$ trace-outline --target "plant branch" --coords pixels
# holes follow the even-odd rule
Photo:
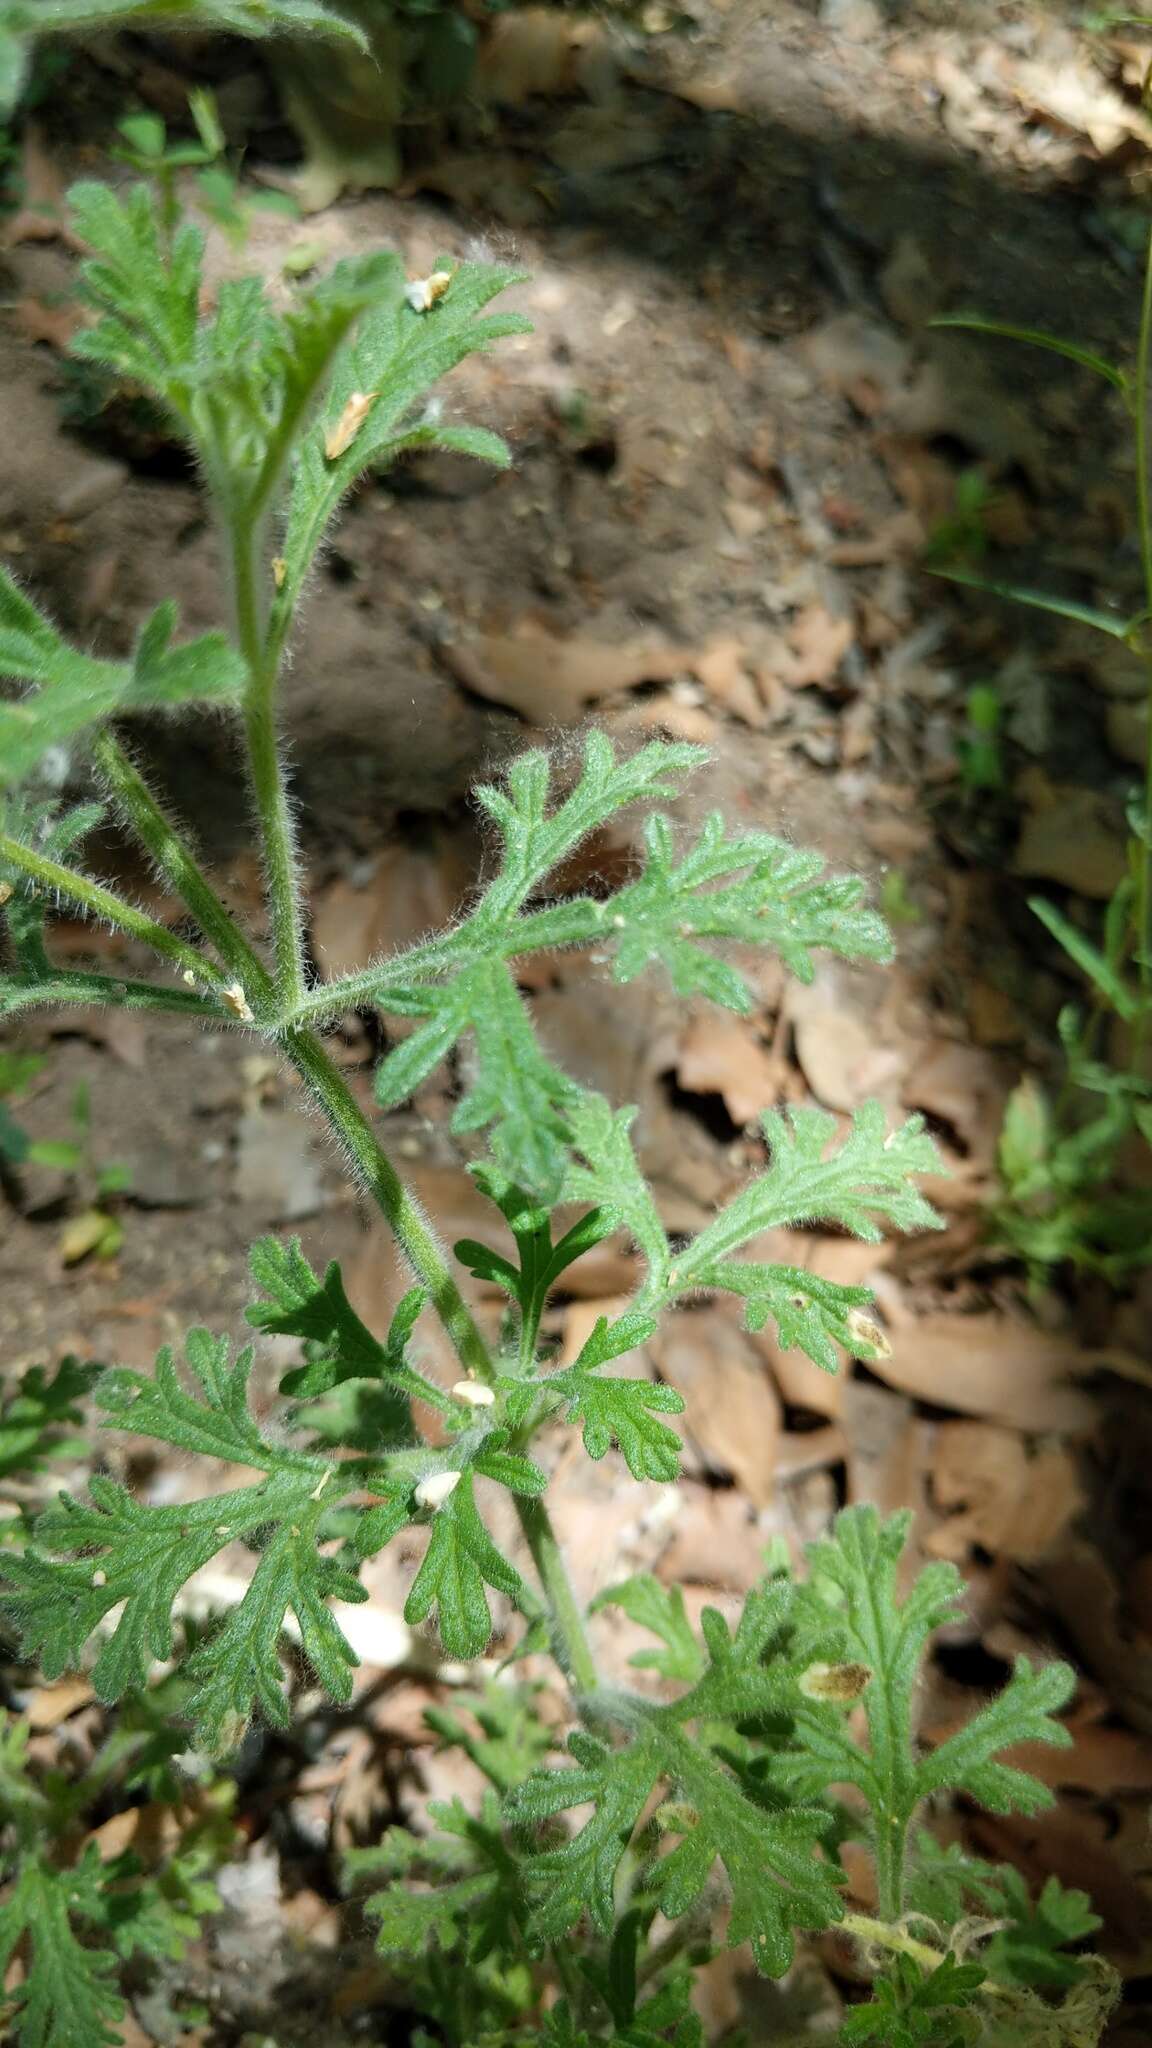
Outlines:
[[[280,753],[274,706],[279,657],[265,635],[265,607],[259,587],[263,566],[258,539],[245,524],[232,527],[233,590],[239,646],[250,671],[245,695],[244,717],[251,782],[260,824],[276,963],[276,986],[281,1012],[298,1008],[304,993],[302,918],[293,813]]]
[[[88,913],[144,942],[200,982],[206,982],[220,989],[227,985],[227,977],[218,966],[163,925],[90,878],[39,853],[6,834],[0,833],[0,859],[21,871],[43,889],[67,899]]]
[[[345,1081],[314,1034],[288,1030],[279,1040],[286,1058],[292,1062],[344,1150],[358,1178],[384,1214],[407,1261],[424,1285],[462,1364],[488,1385],[498,1376],[489,1350],[456,1284],[440,1246],[421,1209],[400,1178]],[[549,1517],[541,1501],[517,1497],[518,1515],[549,1606],[554,1655],[572,1686],[581,1693],[594,1693],[598,1680],[581,1613]]]
[[[948,1959],[948,1954],[910,1935],[904,1927],[879,1918],[857,1914],[846,1914],[840,1924],[841,1930],[863,1944],[906,1956],[930,1975]],[[981,1992],[996,1997],[1010,1997],[1014,1995],[1013,1987],[986,1976],[980,1987]]]
[[[552,1652],[567,1681],[578,1694],[593,1695],[598,1688],[598,1673],[586,1633],[583,1615],[570,1580],[550,1518],[542,1500],[517,1495],[515,1507],[548,1604]]]
[[[126,820],[152,858],[158,873],[177,893],[234,978],[239,981],[258,1016],[270,1008],[275,992],[270,975],[157,801],[142,775],[111,733],[106,731],[98,736],[93,750],[95,765]]]
[[[588,916],[571,915],[557,940],[554,913],[529,914],[509,921],[505,927],[482,927],[471,918],[365,968],[305,991],[302,997],[281,1020],[284,1024],[321,1024],[349,1010],[373,1003],[387,1010],[389,990],[408,989],[414,977],[431,976],[446,968],[457,970],[471,962],[486,959],[504,959],[557,943],[574,947],[592,941],[604,928],[603,906],[591,904]],[[469,945],[469,926],[475,935]],[[584,906],[579,902],[574,909],[580,913]]]
[[[147,983],[94,973],[70,972],[35,981],[0,980],[0,1016],[13,1015],[30,1009],[61,1004],[76,1006],[102,1004],[109,1007],[135,1009],[193,1017],[214,1025],[238,1023],[236,1016],[209,999],[187,989],[163,989]]]
[[[490,1385],[497,1375],[488,1348],[451,1274],[448,1263],[426,1217],[396,1171],[343,1078],[314,1034],[287,1030],[279,1039],[284,1054],[301,1076],[344,1151],[359,1180],[385,1216],[408,1263],[425,1288],[464,1366]]]
[[[459,944],[459,926],[431,940],[421,942],[375,965],[304,991],[299,1000],[287,1009],[280,1020],[283,1027],[316,1026],[330,1021],[349,1011],[373,1003],[387,1010],[388,990],[408,987],[413,977],[433,974],[442,967],[456,966],[469,959]]]

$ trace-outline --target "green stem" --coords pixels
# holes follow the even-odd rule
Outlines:
[[[124,818],[152,858],[158,873],[182,900],[234,980],[239,982],[258,1015],[270,1009],[275,993],[271,977],[157,801],[143,777],[113,735],[106,731],[94,742],[94,761],[109,791],[116,800]]]
[[[306,991],[300,1001],[284,1012],[280,1020],[283,1026],[320,1025],[354,1009],[373,1003],[387,1010],[389,992],[410,988],[414,977],[435,974],[442,966],[467,964],[467,959],[457,942],[458,934],[454,931],[437,939],[420,943],[373,966]]]
[[[194,977],[196,981],[220,988],[227,985],[227,977],[219,967],[167,928],[92,879],[46,857],[5,834],[0,834],[0,859],[21,871],[42,888],[66,898],[87,912],[138,939]]]
[[[906,1829],[898,1816],[883,1808],[875,1814],[875,1842],[874,1846],[878,1901],[881,1913],[897,1919],[902,1908],[905,1837]]]
[[[235,1016],[197,993],[184,989],[165,989],[133,980],[92,973],[67,973],[36,981],[0,980],[0,1016],[9,1016],[35,1008],[61,1005],[99,1005],[194,1017],[207,1024],[237,1023]]]
[[[587,1637],[582,1610],[573,1589],[549,1515],[542,1500],[517,1496],[516,1505],[519,1519],[550,1610],[553,1656],[576,1693],[594,1695],[598,1684],[597,1669]]]
[[[488,1384],[497,1376],[488,1348],[451,1274],[442,1250],[423,1212],[401,1180],[342,1076],[314,1034],[289,1030],[280,1040],[285,1056],[298,1071],[348,1157],[357,1176],[385,1216],[408,1263],[422,1282],[464,1366]]]
[[[710,1942],[713,1902],[706,1891],[695,1907],[682,1915],[660,1941],[647,1948],[637,1962],[637,1986],[646,1986],[683,1953],[697,1943]]]
[[[843,1931],[866,1945],[885,1949],[893,1953],[905,1955],[915,1962],[929,1975],[948,1959],[945,1952],[915,1938],[898,1924],[889,1924],[885,1919],[857,1914],[847,1914],[840,1924]],[[1013,1996],[1012,1987],[987,1976],[980,1987],[981,1993],[996,1997]]]
[[[863,1639],[864,1659],[875,1675],[864,1700],[870,1747],[880,1793],[873,1801],[874,1844],[879,1912],[885,1920],[898,1921],[904,1909],[905,1865],[909,1820],[914,1807],[914,1747],[906,1689],[893,1682],[884,1595],[875,1583],[868,1584],[854,1622]]]
[[[239,641],[250,672],[245,711],[251,774],[265,846],[282,1018],[301,1007],[304,996],[301,921],[292,817],[276,736],[273,708],[276,681],[287,627],[276,620],[267,631],[259,583],[260,549],[251,532],[233,529],[233,576]],[[425,1287],[462,1364],[489,1385],[497,1372],[486,1344],[462,1296],[426,1217],[400,1178],[347,1085],[314,1034],[282,1023],[279,1038],[283,1051],[298,1071],[362,1182],[386,1218],[402,1252]],[[558,1663],[578,1691],[595,1691],[597,1675],[576,1601],[547,1512],[539,1502],[517,1501],[520,1518],[551,1613],[553,1644]]]
[[[384,1214],[404,1256],[425,1287],[462,1364],[489,1385],[496,1379],[496,1369],[484,1339],[458,1288],[428,1220],[400,1178],[343,1078],[314,1034],[288,1030],[280,1040],[285,1057],[293,1064],[341,1145],[356,1174]],[[550,1610],[553,1647],[557,1662],[578,1693],[593,1693],[599,1681],[578,1605],[551,1522],[542,1501],[517,1498],[518,1515]]]
[[[527,1377],[531,1371],[536,1358],[543,1307],[543,1303],[535,1301],[528,1312],[522,1312],[518,1346],[518,1372],[521,1377]]]
[[[293,813],[280,754],[274,707],[279,664],[278,644],[272,645],[265,637],[265,605],[260,586],[263,564],[259,541],[246,524],[233,528],[232,565],[238,641],[250,673],[243,706],[250,774],[259,821],[266,870],[276,965],[276,988],[281,1012],[298,1008],[305,990],[300,893]]]

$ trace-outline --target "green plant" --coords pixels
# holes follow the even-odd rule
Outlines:
[[[0,1399],[0,1502],[4,1511],[0,1527],[0,1544],[15,1545],[27,1541],[36,1515],[45,1500],[45,1474],[60,1457],[81,1455],[86,1447],[82,1432],[85,1400],[103,1368],[66,1356],[50,1376],[41,1366],[29,1367]]]
[[[677,1593],[637,1579],[609,1595],[663,1644],[646,1658],[669,1688],[659,1700],[606,1684],[547,1512],[547,1466],[534,1454],[556,1426],[576,1426],[592,1459],[617,1445],[636,1480],[675,1478],[681,1401],[669,1387],[610,1370],[686,1298],[726,1292],[825,1369],[884,1350],[867,1292],[757,1257],[766,1232],[817,1220],[866,1239],[939,1221],[915,1184],[936,1158],[918,1118],[893,1131],[873,1104],[846,1126],[810,1107],[763,1118],[764,1168],[688,1242],[669,1237],[632,1142],[636,1112],[580,1087],[544,1053],[518,985],[516,963],[537,949],[586,947],[619,984],[658,969],[678,992],[744,1011],[752,999],[732,952],[767,945],[803,980],[818,948],[883,960],[890,944],[857,879],[827,877],[819,859],[758,830],[730,834],[716,815],[691,835],[653,806],[676,795],[701,758],[695,747],[654,743],[623,751],[593,731],[577,762],[531,751],[475,795],[496,840],[488,883],[454,926],[327,985],[306,974],[295,813],[277,727],[277,684],[318,547],[356,481],[415,445],[444,446],[504,466],[499,438],[426,406],[428,388],[466,356],[525,329],[520,315],[486,310],[516,274],[469,262],[412,282],[387,251],[347,261],[276,310],[255,280],[224,284],[202,313],[201,236],[146,183],[119,194],[89,183],[72,193],[75,226],[89,251],[79,286],[95,316],[74,347],[152,394],[195,455],[222,536],[233,630],[177,643],[171,604],[151,615],[126,660],[98,660],[73,646],[8,576],[0,577],[0,668],[28,688],[0,706],[0,856],[8,950],[0,1014],[95,1001],[247,1034],[293,1067],[360,1187],[386,1217],[415,1281],[384,1335],[368,1330],[348,1301],[338,1267],[316,1274],[297,1245],[265,1238],[252,1251],[254,1329],[300,1340],[304,1361],[281,1382],[288,1408],[262,1429],[247,1402],[253,1351],[197,1328],[149,1374],[111,1368],[94,1395],[109,1427],[253,1472],[252,1481],[184,1504],[147,1505],[106,1474],[93,1477],[85,1500],[63,1492],[3,1560],[7,1617],[48,1678],[79,1665],[97,1642],[91,1682],[103,1700],[139,1694],[174,1649],[174,1609],[190,1576],[236,1540],[257,1557],[244,1598],[180,1659],[181,1711],[203,1744],[227,1752],[255,1712],[283,1727],[292,1714],[280,1654],[289,1615],[304,1659],[335,1700],[349,1699],[355,1657],[330,1603],[364,1600],[359,1568],[411,1524],[428,1538],[405,1608],[413,1626],[433,1616],[449,1657],[476,1659],[493,1635],[492,1594],[514,1657],[549,1650],[571,1695],[568,1761],[547,1768],[545,1733],[515,1731],[488,1700],[463,1740],[493,1788],[478,1817],[450,1810],[439,1846],[385,1843],[382,1939],[394,1960],[459,1941],[467,1969],[425,1991],[427,2014],[458,2040],[696,2041],[688,1966],[715,1943],[749,1941],[761,1970],[787,1969],[796,1932],[841,1926],[876,1964],[878,2009],[919,2041],[925,2015],[947,2014],[953,2037],[994,2039],[1002,2016],[1035,2041],[1089,2039],[1086,2000],[1101,2020],[1111,1993],[1097,1966],[1037,1992],[958,1954],[950,1927],[915,1932],[909,1829],[922,1804],[954,1789],[1001,1810],[1042,1806],[1047,1792],[995,1756],[1018,1739],[1058,1741],[1071,1673],[1022,1661],[1001,1696],[935,1751],[914,1741],[913,1687],[930,1631],[951,1614],[959,1582],[940,1565],[897,1594],[904,1525],[852,1510],[814,1551],[804,1586],[773,1567],[733,1628],[710,1612],[696,1637]],[[504,1292],[507,1312],[492,1339],[475,1322],[448,1257],[322,1039],[326,1024],[367,1004],[413,1027],[380,1061],[375,1096],[382,1109],[404,1102],[442,1060],[457,1059],[456,1130],[492,1212],[492,1241],[462,1241],[455,1258]],[[248,771],[267,883],[269,956],[230,915],[117,733],[125,716],[213,702],[231,718]],[[197,940],[157,922],[88,873],[78,854],[104,803],[68,808],[20,793],[48,753],[84,766],[185,907]],[[543,1333],[545,1308],[578,1256],[617,1231],[635,1248],[640,1275],[631,1306],[561,1368]],[[61,900],[131,936],[155,957],[151,979],[64,970],[53,964],[47,912]],[[649,812],[632,872],[606,896],[576,894],[556,880],[575,847],[625,809]],[[89,2009],[54,2037],[28,1993],[17,2038],[95,2048],[107,2038],[104,1978],[89,1968]],[[863,1827],[876,1858],[877,1913],[846,1916],[837,1845]],[[438,1316],[459,1362],[451,1385],[422,1371],[412,1334],[421,1314]],[[496,1488],[513,1498],[532,1575],[495,1543],[485,1511]],[[35,1936],[41,1877],[6,1924]],[[410,1889],[427,1864],[452,1880],[448,1896]],[[434,1441],[420,1433],[416,1403],[438,1418]],[[591,1807],[575,1833],[558,1816]],[[866,1734],[845,1718],[859,1700]]]
[[[4,2000],[5,2036],[31,2048],[100,2048],[121,2038],[116,2028],[126,2009],[117,1982],[126,1965],[153,1967],[178,1961],[220,1903],[210,1874],[229,1853],[233,1832],[228,1816],[229,1788],[223,1783],[206,1786],[186,1777],[174,1760],[184,1743],[173,1720],[182,1705],[180,1680],[168,1679],[123,1705],[117,1727],[80,1772],[44,1767],[30,1756],[30,1728],[0,1713],[0,1963],[12,1988]],[[112,1793],[148,1808],[153,1840],[160,1806],[170,1808],[173,1833],[161,1861],[145,1859],[131,1847],[105,1856],[92,1832],[93,1814]]]
[[[958,745],[961,774],[965,788],[971,793],[998,791],[1004,788],[1005,776],[1001,739],[1003,716],[1003,704],[999,691],[992,685],[977,685],[968,690],[965,701],[966,730]]]
[[[69,1220],[60,1239],[61,1256],[66,1264],[75,1264],[91,1255],[104,1259],[114,1258],[123,1241],[123,1225],[117,1212],[117,1198],[128,1190],[132,1181],[129,1169],[117,1162],[99,1163],[92,1149],[90,1096],[87,1084],[80,1083],[72,1094],[71,1115],[75,1136],[65,1140],[35,1140],[26,1146],[27,1161],[56,1169],[69,1175],[81,1199],[81,1207]]]
[[[957,562],[978,563],[987,554],[989,545],[987,516],[997,503],[995,492],[985,469],[974,465],[962,471],[956,478],[953,510],[936,524],[929,536],[924,556],[925,566],[951,565]]]
[[[1136,611],[1115,610],[985,577],[962,565],[932,564],[937,575],[1067,619],[1127,645],[1143,662],[1147,676],[1145,708],[1147,735],[1143,784],[1128,807],[1127,872],[1106,907],[1098,942],[1044,898],[1030,898],[1030,906],[1087,987],[1087,1006],[1068,1005],[1058,1018],[1065,1078],[1052,1101],[1028,1078],[1011,1099],[999,1146],[1001,1193],[990,1214],[991,1231],[1042,1279],[1063,1263],[1119,1282],[1147,1264],[1152,1212],[1148,1149],[1152,1142],[1152,486],[1149,410],[1152,397],[1152,240],[1149,236],[1136,362],[1131,372],[1064,338],[971,315],[951,315],[934,323],[1040,347],[1097,376],[1118,395],[1131,421],[1135,449],[1142,602]]]
[[[236,249],[248,239],[253,214],[264,210],[295,218],[298,210],[288,193],[262,189],[242,192],[238,178],[226,160],[226,141],[213,94],[200,89],[189,94],[189,106],[197,138],[170,142],[166,125],[155,113],[143,112],[126,116],[118,125],[122,145],[116,154],[139,174],[155,183],[165,233],[173,234],[180,219],[181,201],[176,187],[179,172],[195,168],[194,190],[200,211],[222,229]]]
[[[690,1999],[693,1970],[716,1950],[717,1865],[729,1899],[728,1941],[749,1940],[761,1970],[778,1976],[791,1961],[794,1929],[836,1924],[879,1966],[875,1998],[849,2012],[843,2042],[1071,2041],[1089,2014],[1101,2025],[1111,1998],[1107,1973],[1065,1952],[1096,1927],[1085,1897],[1052,1883],[1035,1906],[1016,1872],[999,1870],[910,1827],[916,1808],[947,1786],[1000,1809],[1045,1798],[1037,1784],[993,1761],[1008,1729],[1057,1740],[1064,1734],[1049,1716],[1068,1683],[1063,1668],[1018,1668],[1006,1691],[945,1746],[918,1758],[912,1738],[914,1692],[930,1631],[953,1611],[961,1584],[951,1566],[930,1566],[900,1601],[896,1583],[909,1520],[864,1509],[842,1513],[829,1539],[811,1546],[806,1582],[771,1567],[732,1628],[708,1609],[696,1634],[679,1593],[642,1574],[599,1596],[595,1610],[618,1605],[657,1642],[631,1660],[667,1680],[672,1698],[601,1689],[587,1730],[573,1735],[559,1765],[546,1761],[556,1737],[540,1724],[532,1687],[497,1684],[454,1711],[430,1710],[427,1719],[444,1744],[463,1748],[489,1783],[477,1815],[456,1800],[431,1808],[437,1832],[421,1837],[392,1827],[379,1846],[348,1857],[349,1882],[387,1881],[366,1903],[392,1967],[449,2043],[538,2039],[546,1946],[563,1955],[564,2004],[548,2016],[548,2042],[698,2043]],[[853,1837],[874,1847],[879,1893],[876,1914],[842,1913],[836,1849]],[[554,1816],[577,1806],[594,1811],[574,1835],[554,1828]],[[855,1804],[829,1802],[829,1786],[853,1787]],[[659,1914],[672,1931],[653,1940]],[[862,1702],[864,1727],[847,1717]]]
[[[93,1755],[62,1750],[50,1765],[31,1741],[31,1725],[0,1710],[0,1963],[7,1989],[0,2006],[4,2036],[30,2048],[104,2048],[125,2010],[117,1982],[126,1965],[138,1970],[177,1961],[219,1903],[210,1874],[232,1850],[231,1787],[187,1751],[181,1719],[189,1682],[176,1672],[123,1701]],[[0,1544],[20,1548],[30,1539],[33,1503],[55,1461],[82,1448],[83,1405],[102,1369],[67,1357],[52,1375],[31,1367],[0,1403]],[[142,1843],[158,1843],[160,1809],[166,1813],[165,1854],[141,1856],[134,1848],[103,1849],[92,1829],[113,1800],[120,1809],[140,1807]]]

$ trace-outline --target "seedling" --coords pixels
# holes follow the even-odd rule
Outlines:
[[[696,1236],[671,1238],[643,1170],[636,1113],[580,1085],[545,1053],[520,989],[517,962],[538,951],[584,948],[616,985],[660,973],[678,994],[746,1012],[754,1000],[734,952],[766,946],[806,982],[818,951],[884,961],[891,944],[860,883],[763,830],[680,829],[665,810],[701,763],[697,747],[586,737],[579,761],[532,750],[475,793],[492,838],[487,881],[455,925],[327,984],[306,969],[296,812],[279,732],[278,684],[319,546],[357,482],[414,447],[444,447],[505,468],[504,443],[427,405],[428,390],[465,357],[526,329],[520,313],[491,309],[518,274],[445,258],[419,281],[387,250],[347,260],[279,307],[255,280],[224,283],[204,313],[201,234],[147,182],[118,193],[86,183],[71,194],[91,323],[73,347],[151,394],[195,457],[221,537],[231,629],[180,642],[173,604],[147,618],[127,659],[98,659],[73,644],[9,576],[0,579],[0,668],[26,688],[0,707],[0,878],[10,892],[0,1014],[101,1003],[242,1035],[293,1069],[365,1197],[380,1207],[413,1279],[386,1332],[370,1330],[351,1306],[337,1265],[317,1274],[296,1244],[267,1237],[252,1249],[253,1330],[300,1341],[303,1359],[281,1381],[288,1407],[263,1427],[247,1400],[254,1348],[197,1327],[148,1374],[113,1366],[95,1390],[107,1427],[256,1475],[223,1493],[152,1505],[103,1472],[81,1498],[63,1492],[3,1562],[8,1620],[47,1679],[83,1666],[102,1700],[143,1692],[158,1660],[178,1660],[181,1718],[204,1747],[227,1754],[255,1714],[282,1729],[293,1716],[281,1641],[290,1617],[302,1660],[336,1702],[352,1699],[356,1661],[339,1608],[367,1598],[359,1569],[401,1534],[425,1548],[406,1595],[410,1626],[434,1625],[447,1658],[550,1656],[568,1700],[568,1749],[504,1694],[452,1729],[491,1783],[479,1813],[444,1809],[438,1837],[386,1839],[374,1909],[390,1964],[410,1970],[415,2004],[449,2041],[644,2044],[701,2040],[690,2002],[693,1968],[717,1946],[747,1942],[760,1971],[786,1972],[799,1934],[839,1928],[876,1981],[845,2039],[1094,2041],[1113,1995],[1103,1966],[1065,1957],[1055,1936],[1088,1932],[1086,1904],[1053,1909],[1052,1973],[1021,1962],[1038,1908],[985,1868],[922,1846],[916,1819],[953,1790],[998,1811],[1040,1809],[1051,1795],[998,1756],[1019,1741],[1068,1742],[1058,1715],[1074,1683],[1066,1666],[1020,1660],[1001,1694],[934,1750],[915,1740],[916,1678],[933,1630],[954,1615],[959,1579],[939,1563],[900,1591],[905,1523],[853,1508],[811,1552],[803,1584],[774,1560],[734,1624],[706,1611],[696,1633],[677,1589],[634,1578],[584,1612],[548,1515],[549,1465],[566,1430],[594,1460],[618,1450],[636,1482],[675,1483],[680,1396],[617,1365],[687,1300],[726,1294],[825,1370],[884,1351],[869,1293],[757,1255],[778,1229],[823,1224],[868,1240],[939,1222],[916,1182],[937,1160],[919,1118],[893,1129],[876,1103],[845,1124],[807,1105],[763,1117],[763,1166]],[[222,711],[245,761],[267,886],[267,950],[227,909],[121,736],[131,714],[208,703]],[[448,1255],[387,1151],[387,1122],[365,1108],[323,1042],[337,1018],[367,1005],[411,1025],[375,1074],[379,1110],[403,1104],[447,1060],[456,1078],[454,1128],[492,1226]],[[116,2018],[105,1970],[73,1996],[64,1938],[38,1967],[38,1915],[90,1917],[87,1875],[50,1907],[31,1838],[0,1931],[35,1950],[9,2029],[27,2047],[104,2048]],[[613,1234],[635,1254],[633,1297],[562,1366],[541,1331],[575,1261]],[[81,849],[110,804],[185,908],[194,938],[153,920],[86,869]],[[127,978],[57,966],[47,914],[62,901],[148,948],[152,971]],[[188,1579],[237,1540],[257,1554],[248,1592],[184,1655],[175,1620]],[[624,811],[647,816],[633,871],[608,895],[586,896],[560,880],[575,848]],[[609,1600],[648,1629],[659,1693],[607,1683],[597,1646]],[[65,747],[101,793],[75,809],[20,793],[47,753]],[[873,1859],[875,1911],[850,1911],[839,1847],[855,1833]],[[504,1295],[501,1327],[482,1329],[460,1288],[467,1270]],[[435,1376],[422,1363],[418,1324],[437,1317],[456,1362]],[[522,1541],[501,1547],[492,1502],[513,1502]],[[979,1935],[966,1932],[983,1885],[996,1900]]]
[[[1000,791],[1004,786],[1005,778],[1001,744],[1003,705],[999,692],[989,684],[970,688],[966,697],[967,730],[957,745],[962,777],[966,789],[971,793]]]
[[[981,562],[988,550],[987,514],[996,502],[995,494],[985,469],[975,466],[963,470],[956,479],[953,510],[938,522],[929,537],[924,559],[926,567],[947,566],[959,562],[971,565]]]
[[[226,142],[213,95],[204,89],[189,94],[189,108],[199,139],[171,143],[165,123],[152,112],[127,116],[118,126],[123,145],[118,153],[132,168],[155,183],[165,232],[173,234],[182,210],[176,184],[181,171],[195,168],[194,190],[199,211],[221,228],[235,249],[243,246],[250,234],[253,216],[263,210],[295,219],[299,210],[289,194],[271,189],[242,189],[236,173],[225,160]]]
[[[922,921],[922,913],[910,892],[906,875],[901,868],[892,867],[885,872],[881,887],[881,908],[886,921],[891,925],[912,926]]]
[[[68,1173],[81,1199],[82,1207],[69,1221],[60,1238],[60,1255],[65,1265],[77,1264],[92,1255],[105,1260],[115,1257],[123,1241],[123,1226],[116,1209],[116,1199],[131,1187],[131,1171],[121,1163],[99,1164],[92,1149],[90,1094],[86,1083],[79,1084],[72,1095],[71,1120],[76,1135],[71,1139],[32,1141],[26,1151],[27,1161]]]

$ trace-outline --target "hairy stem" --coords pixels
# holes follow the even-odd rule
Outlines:
[[[598,1684],[597,1669],[587,1637],[582,1611],[571,1583],[547,1509],[539,1498],[516,1497],[517,1513],[548,1604],[552,1654],[576,1693],[594,1695]]]
[[[883,1919],[857,1914],[847,1914],[840,1924],[842,1930],[863,1944],[907,1956],[929,1975],[948,1959],[946,1953],[914,1937],[901,1924],[891,1924]],[[982,1994],[1004,1997],[1013,1996],[1012,1987],[987,1976],[980,1987]]]
[[[291,1031],[281,1036],[282,1051],[301,1076],[353,1166],[356,1175],[385,1216],[410,1267],[425,1287],[464,1366],[487,1384],[495,1379],[495,1370],[488,1348],[451,1274],[445,1256],[423,1212],[398,1175],[341,1074],[328,1057],[319,1039],[310,1033]]]
[[[208,881],[179,832],[168,819],[139,770],[109,731],[98,736],[93,750],[96,767],[127,822],[152,858],[158,873],[179,896],[233,978],[240,983],[257,1015],[268,1009],[275,994],[271,978],[242,931]]]
[[[30,1009],[61,1005],[99,1005],[191,1016],[207,1024],[236,1023],[235,1016],[205,997],[184,988],[165,989],[134,980],[93,973],[62,973],[43,980],[3,982],[0,986],[0,1016],[10,1016]]]
[[[239,645],[250,672],[244,703],[244,717],[251,783],[260,826],[276,964],[276,989],[282,1012],[300,1004],[305,988],[302,940],[302,919],[293,812],[281,759],[275,714],[275,692],[279,666],[278,654],[266,640],[260,578],[264,569],[258,540],[246,527],[232,529],[233,592]]]
[[[19,841],[0,832],[0,859],[21,871],[44,890],[65,898],[88,913],[142,941],[200,982],[219,988],[227,985],[227,977],[219,967],[163,925],[90,878],[34,851]]]
[[[290,1030],[281,1036],[282,1051],[301,1076],[361,1181],[385,1216],[408,1263],[425,1287],[462,1364],[488,1385],[496,1379],[496,1369],[484,1339],[453,1278],[443,1252],[424,1214],[396,1171],[343,1078],[314,1034]],[[581,1609],[571,1585],[547,1510],[540,1501],[516,1498],[519,1517],[549,1608],[553,1650],[559,1665],[577,1692],[592,1693],[597,1687],[597,1671],[587,1639]]]
[[[883,1808],[876,1815],[875,1838],[875,1859],[878,1901],[882,1912],[898,1918],[902,1906],[905,1838],[905,1828],[898,1816]]]
[[[699,1944],[706,1944],[711,1952],[711,1925],[717,1901],[707,1888],[695,1905],[674,1922],[662,1939],[648,1947],[638,1959],[637,1972],[637,1986],[646,1986],[685,1952]]]
[[[387,1011],[389,991],[406,988],[416,975],[428,975],[449,964],[457,967],[466,958],[458,943],[455,929],[431,940],[422,941],[370,967],[306,990],[299,1002],[284,1013],[280,1021],[286,1026],[319,1025],[357,1008],[375,1004]]]
[[[913,1807],[913,1744],[906,1689],[889,1682],[883,1597],[875,1585],[868,1587],[865,1636],[876,1681],[868,1689],[865,1706],[871,1752],[880,1786],[880,1797],[874,1801],[874,1844],[879,1912],[886,1920],[897,1921],[903,1911],[906,1849],[909,1820]]]

